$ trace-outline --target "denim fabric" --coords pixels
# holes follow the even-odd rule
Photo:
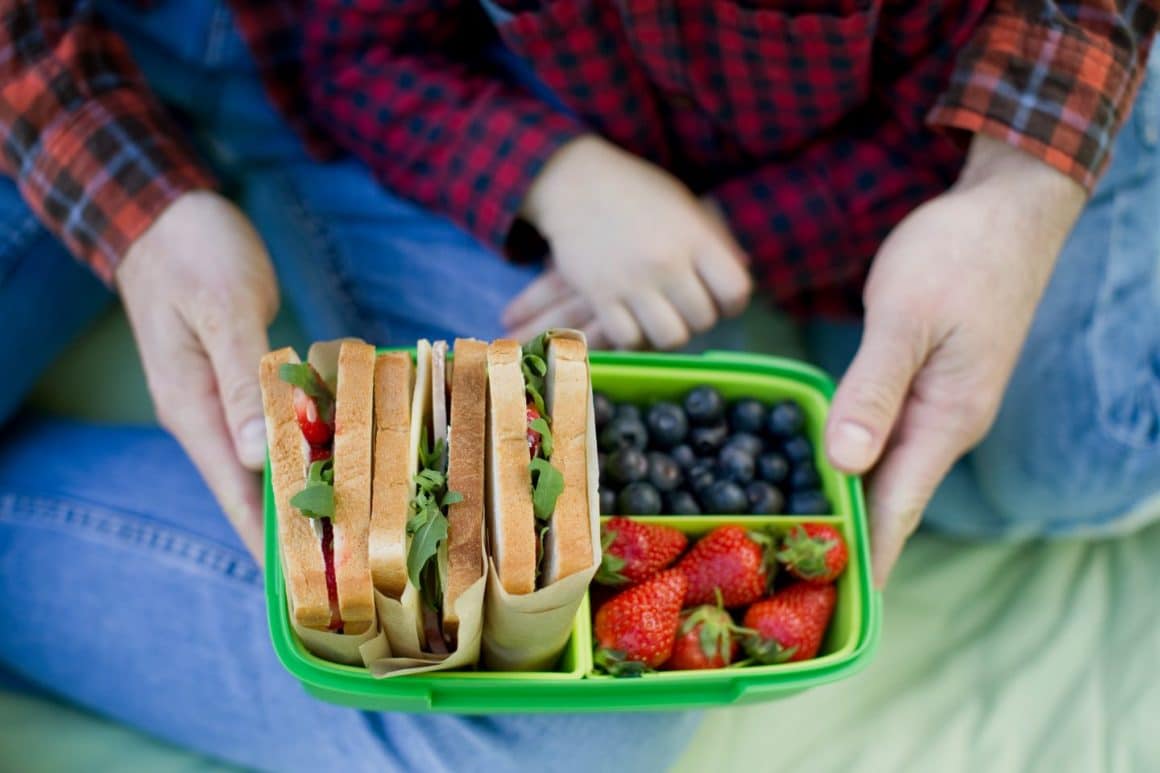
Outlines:
[[[679,754],[697,721],[695,713],[462,717],[380,714],[332,706],[310,698],[276,660],[266,627],[261,575],[176,443],[161,430],[94,426],[24,417],[4,426],[0,448],[0,609],[0,672],[7,669],[3,683],[51,693],[174,743],[250,768],[271,770],[592,771],[609,761],[631,770],[662,770]],[[487,255],[465,236],[383,192],[353,163],[315,164],[268,104],[224,2],[174,0],[144,12],[127,1],[98,4],[123,34],[157,93],[185,118],[192,137],[238,199],[249,205],[273,251],[284,291],[314,338],[356,332],[380,342],[413,340],[417,335],[497,335],[499,307],[536,274]],[[0,391],[0,422],[8,416],[47,363],[109,303],[112,296],[36,224],[10,184],[0,180],[0,308],[10,323],[0,351],[10,368]],[[377,231],[401,231],[407,238],[391,244],[375,238]]]

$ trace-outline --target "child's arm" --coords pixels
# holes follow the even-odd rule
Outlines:
[[[366,163],[384,184],[427,208],[443,214],[501,253],[528,188],[544,163],[561,145],[584,132],[584,127],[507,81],[487,64],[482,49],[494,36],[477,0],[364,0],[356,4],[337,0],[315,0],[305,11],[304,54],[312,116],[339,144]]]
[[[445,214],[500,253],[520,210],[547,239],[567,290],[583,300],[570,308],[595,309],[598,326],[591,328],[619,347],[673,347],[713,325],[721,313],[735,313],[747,303],[751,287],[739,247],[679,181],[661,170],[586,133],[584,127],[492,72],[481,55],[490,27],[476,0],[367,0],[353,8],[338,0],[317,0],[307,12],[305,56],[314,118],[350,151],[365,161],[388,186],[422,205]],[[506,321],[517,327],[544,311],[545,290],[561,283],[551,279],[536,283],[512,308]],[[585,326],[557,307],[555,323]]]

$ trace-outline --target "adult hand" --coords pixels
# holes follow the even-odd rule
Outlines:
[[[960,181],[949,191],[916,210],[897,227],[879,250],[864,292],[865,328],[859,351],[837,390],[825,434],[829,458],[836,467],[858,475],[874,468],[869,487],[874,579],[881,588],[936,488],[957,459],[981,440],[993,421],[1038,304],[1060,250],[1086,199],[1081,187],[1061,173],[1002,143],[977,135]]]
[[[597,137],[583,136],[564,146],[547,164],[528,192],[523,214],[549,240],[553,265],[508,306],[502,320],[513,336],[525,340],[548,327],[567,326],[584,328],[596,346],[606,341],[619,348],[653,347],[663,349],[681,347],[692,335],[711,328],[721,315],[733,316],[744,310],[753,289],[744,254],[717,217],[673,176]]]
[[[260,562],[262,528],[259,480],[251,471],[260,469],[265,457],[265,433],[257,362],[268,350],[267,328],[278,308],[278,288],[266,249],[245,216],[225,199],[209,191],[194,191],[177,198],[127,252],[116,272],[116,281],[135,336],[159,422],[174,435],[188,453],[247,547]]]

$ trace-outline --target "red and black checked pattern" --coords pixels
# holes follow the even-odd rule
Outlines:
[[[197,164],[169,116],[152,98],[124,45],[94,17],[87,3],[52,2],[4,4],[0,21],[0,168],[17,182],[30,207],[73,253],[90,264],[105,281],[110,281],[116,264],[130,244],[179,193],[193,188],[213,186],[213,178]]]
[[[986,0],[884,5],[882,0],[837,0],[803,13],[724,2],[562,0],[526,8],[503,3],[515,16],[498,30],[508,48],[527,62],[584,126],[679,174],[696,192],[716,195],[767,288],[778,301],[801,312],[850,311],[851,285],[859,285],[879,241],[904,214],[948,185],[962,162],[964,149],[927,128],[922,119],[938,97],[962,48],[986,7]],[[341,2],[319,3],[332,12],[307,24],[307,53],[318,114],[344,145],[369,162],[389,185],[425,205],[436,208],[497,249],[501,248],[531,180],[551,150],[583,127],[479,67],[479,54],[491,42],[476,0],[458,2],[364,2],[354,11]],[[498,116],[506,114],[509,126],[498,132]]]
[[[1046,8],[1032,16],[1023,1],[997,0],[982,26],[962,53],[949,87],[930,114],[931,124],[974,132],[983,132],[1008,141],[1063,171],[1091,190],[1110,161],[1109,152],[1118,127],[1123,123],[1143,79],[1151,42],[1160,21],[1160,2],[1091,0]]]
[[[860,283],[878,244],[898,218],[951,181],[963,157],[952,140],[924,130],[923,125],[986,132],[1018,145],[1091,187],[1107,161],[1108,150],[1136,91],[1160,10],[1155,0],[998,1],[980,22],[984,0],[750,0],[550,0],[501,0],[516,17],[501,30],[508,47],[525,58],[577,117],[562,115],[506,82],[484,64],[483,52],[496,35],[475,0],[316,0],[230,0],[272,98],[319,156],[331,152],[335,140],[367,161],[387,184],[452,218],[496,248],[502,245],[528,186],[554,148],[581,131],[595,130],[674,171],[696,190],[717,195],[774,296],[802,311],[837,313],[857,308]],[[142,82],[123,45],[92,16],[88,2],[5,0],[0,9],[0,161],[47,225],[106,279],[126,248],[180,191],[213,184]]]
[[[447,214],[486,243],[502,250],[530,182],[558,146],[584,130],[578,123],[510,85],[484,64],[484,46],[491,41],[488,22],[475,0],[391,0],[353,5],[342,0],[317,0],[305,26],[306,50],[304,63],[311,76],[309,92],[315,106],[314,119],[332,133],[342,145],[366,161],[383,181],[421,204]]]

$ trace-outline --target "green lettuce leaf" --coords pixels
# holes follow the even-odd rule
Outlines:
[[[533,504],[535,517],[543,522],[549,520],[555,508],[556,502],[564,487],[564,480],[562,474],[545,459],[538,457],[530,461],[529,469],[531,474],[533,493]]]
[[[549,460],[553,452],[553,439],[550,427],[546,419],[542,417],[532,420],[529,424],[529,429],[540,433],[541,437],[541,445],[540,449],[544,458]]]
[[[313,461],[310,466],[306,486],[291,498],[290,504],[301,512],[305,516],[312,518],[333,518],[334,514],[333,481],[333,460],[328,459],[321,461]]]

